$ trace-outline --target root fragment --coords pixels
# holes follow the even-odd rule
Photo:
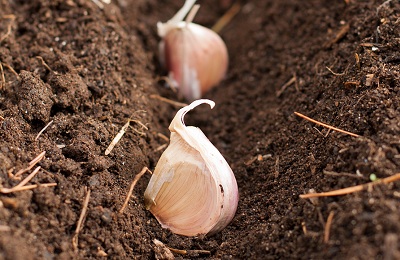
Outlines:
[[[10,72],[14,74],[17,79],[20,79],[19,75],[10,65],[6,63],[2,63],[3,67],[7,68],[11,71]]]
[[[151,174],[153,173],[146,167],[143,167],[143,168],[140,173],[137,174],[133,180],[124,202],[123,205],[119,211],[119,214],[122,214],[128,204],[130,198],[132,194],[133,190],[136,185],[138,181],[147,171]]]
[[[6,85],[7,82],[6,81],[4,70],[4,68],[8,68],[16,77],[18,79],[20,78],[17,72],[9,65],[3,62],[0,62],[0,90],[4,89]]]
[[[1,37],[0,38],[0,44],[7,38],[8,38],[11,33],[12,22],[16,19],[16,16],[12,14],[8,14],[10,15],[3,15],[2,19],[6,19],[10,20],[10,21],[7,27],[7,31],[6,34]]]
[[[165,82],[174,93],[178,93],[177,92],[178,85],[177,87],[176,84],[172,79],[167,76],[159,76],[156,80],[158,81],[156,82],[164,81],[165,81]]]
[[[166,248],[170,249],[173,252],[179,254],[185,255],[190,254],[198,254],[211,255],[211,252],[208,250],[185,250],[177,249],[169,247]]]
[[[36,56],[36,57],[40,62],[41,60],[42,65],[49,71],[53,71],[47,64],[41,56]]]
[[[156,239],[154,239],[153,242],[157,247],[161,249],[157,251],[162,251],[157,253],[162,253],[163,259],[175,259],[171,252],[178,254],[185,255],[201,254],[204,255],[211,255],[211,252],[208,250],[185,250],[173,248],[166,245],[160,241]]]
[[[346,74],[344,73],[335,73],[332,69],[327,66],[326,65],[326,69],[330,71],[333,75],[338,76],[342,76]]]

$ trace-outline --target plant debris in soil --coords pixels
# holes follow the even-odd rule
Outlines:
[[[186,116],[190,124],[199,126],[230,163],[238,181],[240,200],[235,218],[227,228],[213,236],[182,237],[162,228],[154,217],[144,208],[143,194],[150,177],[147,173],[137,182],[128,204],[122,214],[118,214],[134,177],[144,166],[153,169],[167,142],[169,122],[179,108],[162,98],[183,102],[159,78],[167,73],[158,64],[156,22],[168,20],[183,5],[183,0],[165,1],[132,1],[50,0],[15,1],[0,0],[0,188],[13,188],[40,166],[35,175],[26,185],[36,185],[33,189],[0,194],[0,259],[59,259],[108,257],[117,259],[177,257],[226,259],[295,258],[303,259],[368,258],[400,259],[400,185],[397,181],[375,185],[347,195],[304,199],[301,194],[326,192],[368,183],[372,178],[384,179],[400,172],[400,2],[396,0],[380,1],[345,1],[199,0],[201,7],[195,19],[196,23],[211,27],[234,5],[241,6],[235,16],[220,32],[228,47],[230,58],[229,70],[224,81],[204,96],[217,102],[213,112],[200,108]],[[351,136],[302,119],[295,112],[356,135]],[[128,121],[124,134],[106,156],[105,150]],[[33,166],[30,162],[44,151],[46,155]],[[29,168],[17,179],[12,177],[16,172]],[[43,183],[57,183],[49,187]]]

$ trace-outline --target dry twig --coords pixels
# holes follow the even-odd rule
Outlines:
[[[303,220],[303,222],[301,222],[302,230],[305,236],[306,235],[307,237],[307,232],[308,234],[306,224]]]
[[[324,242],[327,243],[329,242],[330,233],[332,222],[334,215],[334,211],[331,211],[328,216],[325,227],[324,232]]]
[[[219,33],[234,17],[238,14],[241,9],[241,5],[237,2],[238,3],[233,4],[229,10],[219,19],[211,29],[212,30],[217,33]]]
[[[0,225],[0,232],[4,232],[11,231],[11,228],[8,226],[4,225]]]
[[[282,94],[286,89],[288,87],[294,83],[298,82],[297,81],[297,78],[295,74],[291,79],[282,86],[279,91],[276,92],[276,97],[280,97]]]
[[[55,183],[48,183],[40,184],[26,185],[39,171],[41,167],[39,165],[33,172],[24,179],[17,185],[11,188],[7,188],[1,187],[0,189],[0,193],[6,194],[16,192],[33,189],[39,187],[50,187],[58,185]]]
[[[280,169],[279,164],[280,159],[279,156],[277,156],[275,161],[275,165],[274,169],[275,167],[274,176],[276,178],[280,177],[279,176]]]
[[[72,239],[72,245],[75,251],[77,250],[78,246],[78,240],[79,232],[81,231],[83,223],[88,207],[88,202],[89,204],[91,190],[87,188],[85,188],[87,191],[85,199],[83,204],[82,209],[76,228],[75,233]]]
[[[169,142],[169,138],[165,135],[161,133],[157,133],[157,136],[166,141],[167,142]]]
[[[339,132],[355,137],[360,137],[359,135],[343,130],[340,129],[323,123],[316,120],[310,118],[300,113],[296,112],[294,112],[294,114],[302,118],[314,123],[335,131]]]
[[[38,140],[38,139],[43,132],[53,123],[53,120],[51,120],[37,135],[35,138],[35,141]]]
[[[154,152],[157,152],[162,150],[168,146],[168,144],[164,144],[162,145],[161,145],[155,149],[154,148]]]
[[[124,125],[114,138],[110,144],[107,148],[105,152],[105,156],[106,155],[110,154],[113,149],[123,136],[128,128],[130,124],[130,122],[134,122],[138,124],[143,128],[147,130],[149,129],[141,122],[137,120],[129,119],[128,119],[127,123]],[[145,133],[133,128],[132,128],[135,132],[143,136],[145,135]]]
[[[325,44],[324,46],[325,48],[329,48],[333,46],[332,45],[340,41],[348,32],[350,28],[350,25],[348,24],[344,24],[339,30],[333,39]]]
[[[123,205],[119,211],[119,214],[122,214],[128,204],[130,198],[132,194],[134,188],[139,179],[148,171],[151,175],[152,173],[147,167],[143,167],[143,168],[140,173],[137,174],[133,180],[124,202]]]
[[[4,88],[6,84],[5,77],[2,64],[0,61],[0,90]]]
[[[361,175],[354,174],[350,173],[342,172],[340,173],[332,171],[324,170],[323,169],[323,174],[335,176],[347,176],[347,177],[363,179],[367,179],[367,178]]]
[[[149,96],[150,98],[159,100],[166,103],[179,107],[184,107],[188,105],[185,103],[183,103],[171,100],[160,96],[155,94],[153,94]]]
[[[344,82],[344,86],[347,88],[352,88],[350,87],[354,86],[356,87],[360,85],[360,81],[346,81],[348,82]]]
[[[110,0],[92,0],[92,2],[96,4],[100,9],[104,9],[104,4],[102,3],[109,4],[112,2]]]
[[[44,158],[46,152],[44,151],[41,153],[30,162],[27,168],[23,169],[22,169],[19,171],[13,176],[11,177],[16,178],[17,178],[24,173],[30,170],[40,161]]]
[[[313,193],[303,194],[299,197],[305,199],[309,198],[324,197],[345,195],[364,190],[370,187],[377,186],[375,185],[382,184],[387,184],[395,181],[400,180],[400,173],[398,173],[394,175],[383,179],[379,179],[379,180],[367,183],[346,188],[330,191],[329,192]]]
[[[250,166],[252,164],[257,160],[257,156],[253,156],[252,158],[245,162],[243,163],[247,166]]]
[[[359,68],[357,69],[361,69],[360,57],[359,57],[358,53],[355,53],[354,55],[357,67]]]
[[[128,121],[121,129],[113,139],[112,141],[105,151],[105,155],[109,155],[115,146],[120,140],[125,133],[128,127],[129,127],[130,121]]]
[[[158,152],[158,151],[162,150],[167,147],[169,142],[169,138],[163,134],[161,133],[157,133],[157,136],[166,141],[168,143],[163,144],[155,149],[154,148],[154,152]]]
[[[243,163],[247,166],[250,166],[252,164],[256,161],[263,161],[265,159],[270,158],[273,156],[270,154],[263,155],[259,154],[258,155],[253,157],[247,161]]]

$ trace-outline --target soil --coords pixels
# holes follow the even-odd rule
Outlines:
[[[367,189],[342,196],[301,199],[299,195],[311,192],[324,192],[366,183],[375,177],[382,179],[400,172],[400,2],[395,0],[299,1],[248,0],[239,2],[241,10],[220,33],[228,46],[230,63],[226,79],[204,96],[217,102],[215,108],[200,107],[186,117],[190,124],[200,127],[225,157],[235,173],[239,187],[240,199],[236,216],[227,228],[214,236],[182,237],[164,229],[144,206],[143,194],[151,175],[140,179],[123,214],[118,214],[133,178],[145,166],[153,170],[166,142],[159,134],[169,136],[168,125],[179,108],[153,97],[158,95],[185,103],[158,78],[166,74],[158,63],[156,22],[169,20],[184,1],[115,0],[101,8],[91,0],[0,0],[0,77],[0,129],[0,210],[0,259],[83,259],[107,257],[111,259],[160,259],[160,249],[152,240],[157,239],[172,248],[189,250],[187,255],[173,253],[178,258],[247,259],[323,259],[340,258],[363,259],[400,259],[400,184],[396,182],[372,186]],[[46,156],[37,165],[42,167],[29,184],[56,183],[55,187],[37,187],[31,190],[7,193],[3,190],[21,182],[11,175],[29,166],[29,162],[44,151]],[[230,1],[203,0],[195,22],[210,27],[234,4]],[[91,191],[86,215],[75,248],[72,242],[88,189]],[[103,154],[111,141],[129,118],[135,120],[109,155]],[[325,128],[296,116],[295,112],[360,136],[355,137]],[[40,131],[49,123],[48,127],[37,137]],[[34,168],[21,176],[26,177]]]

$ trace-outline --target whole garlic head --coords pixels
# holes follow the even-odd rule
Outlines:
[[[146,208],[152,212],[163,228],[169,228],[173,233],[189,236],[193,236],[201,234],[214,234],[226,227],[233,218],[238,204],[238,189],[235,177],[227,162],[220,153],[199,128],[191,126],[185,126],[184,117],[186,113],[201,104],[206,103],[213,109],[214,101],[203,99],[198,100],[179,110],[169,126],[171,132],[170,143],[158,162],[144,195]]]
[[[159,45],[160,61],[169,70],[169,77],[182,96],[188,100],[195,100],[199,98],[222,80],[226,73],[228,65],[228,53],[226,45],[218,34],[207,28],[189,21],[183,21],[184,17],[192,8],[196,0],[186,0],[184,5],[173,18],[165,23],[157,23],[158,34],[162,39]]]

